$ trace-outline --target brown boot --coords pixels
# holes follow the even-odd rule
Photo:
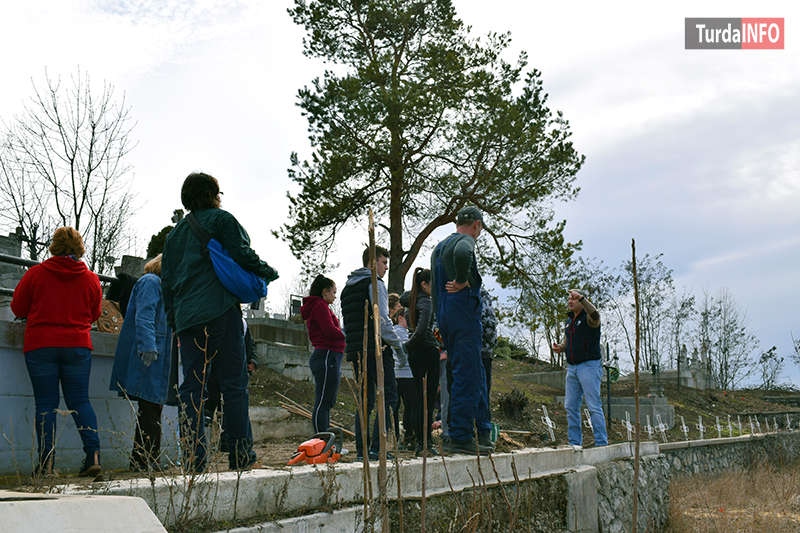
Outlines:
[[[54,454],[51,452],[45,459],[36,466],[33,472],[32,477],[36,478],[47,477],[53,477],[55,474],[53,466],[54,464]]]
[[[101,470],[100,459],[100,451],[95,451],[87,455],[86,459],[82,468],[79,474],[80,477],[95,477],[99,474]]]

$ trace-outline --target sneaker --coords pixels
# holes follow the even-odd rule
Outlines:
[[[493,453],[495,449],[495,446],[491,439],[491,433],[478,433],[478,442],[482,447],[490,448]]]
[[[100,451],[95,451],[87,455],[87,456],[79,474],[80,477],[95,477],[99,474],[101,470],[100,457]]]
[[[255,470],[266,469],[266,468],[260,461],[256,460],[246,467],[241,469],[241,471],[246,471]],[[236,471],[238,470],[233,468],[230,470]]]
[[[379,457],[379,452],[370,451],[369,454],[369,459],[370,461],[374,461],[379,460],[380,456]],[[388,452],[387,451],[386,457],[387,461],[390,461],[394,460],[394,455]]]
[[[450,439],[444,451],[451,453],[457,453],[473,455],[487,455],[491,453],[491,449],[481,445],[477,444],[474,438],[467,441],[457,441],[453,439]]]

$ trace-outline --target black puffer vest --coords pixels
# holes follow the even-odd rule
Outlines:
[[[341,294],[341,305],[346,345],[345,352],[347,361],[358,361],[363,350],[364,330],[365,303],[370,304],[369,289],[371,278],[365,278],[352,285],[346,285]],[[373,312],[372,306],[368,305],[369,309],[368,330],[367,328],[368,342],[367,356],[375,357],[375,334]]]

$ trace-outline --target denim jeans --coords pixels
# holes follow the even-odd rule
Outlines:
[[[207,448],[202,404],[205,397],[207,384],[212,372],[218,380],[221,394],[225,401],[223,423],[229,446],[229,465],[231,469],[246,468],[257,460],[253,448],[253,438],[249,415],[249,401],[247,365],[244,344],[244,333],[240,307],[236,304],[222,315],[210,321],[179,332],[180,352],[184,374],[184,379],[179,389],[182,418],[182,437],[187,450],[185,455],[188,466],[199,472],[205,468]]]
[[[600,388],[603,372],[602,360],[590,360],[576,365],[568,365],[565,392],[565,407],[567,412],[569,444],[582,446],[582,429],[581,406],[584,396],[591,418],[596,447],[608,445],[605,419],[603,413],[600,392]]]
[[[316,433],[328,431],[330,424],[330,411],[335,404],[339,386],[341,365],[343,353],[324,349],[315,349],[309,359],[309,366],[315,381],[315,400],[312,412],[312,424]]]
[[[384,378],[384,393],[386,429],[391,428],[391,417],[397,402],[397,391],[394,370],[394,360],[391,348],[384,350],[382,355]],[[376,401],[377,372],[376,363],[376,357],[367,356],[367,371],[365,376],[367,383],[367,402],[366,425],[369,429],[369,420]],[[368,440],[368,452],[379,453],[380,445],[379,435],[381,430],[377,413],[376,412],[372,435]],[[355,418],[355,435],[357,455],[363,456],[363,445],[360,415],[357,411]],[[354,361],[354,377],[358,382],[360,371],[360,361]]]
[[[30,377],[35,399],[35,424],[40,462],[44,461],[53,450],[57,418],[56,410],[60,403],[59,386],[60,381],[67,409],[71,412],[80,435],[85,453],[89,455],[100,449],[96,415],[89,401],[88,390],[91,365],[91,350],[85,347],[73,348],[46,347],[25,352],[25,360]]]

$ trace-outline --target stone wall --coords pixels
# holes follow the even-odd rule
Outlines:
[[[744,471],[753,466],[765,462],[775,465],[796,464],[800,458],[800,431],[794,431],[760,435],[663,444],[659,447],[670,464],[670,475],[680,477],[699,475],[716,475],[732,471]]]
[[[598,521],[602,533],[626,533],[631,531],[632,514],[634,463],[632,459],[626,459],[596,466],[598,483],[597,494]],[[669,508],[668,489],[670,478],[669,462],[664,455],[641,457],[638,488],[639,492],[638,497],[639,503],[637,515],[638,531],[655,533],[663,530],[667,522]]]

